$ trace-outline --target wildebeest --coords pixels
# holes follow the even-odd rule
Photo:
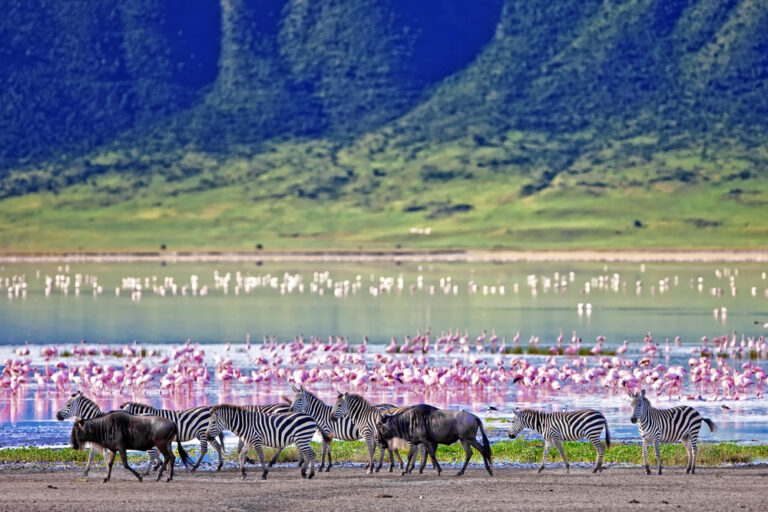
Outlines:
[[[385,442],[393,438],[398,437],[411,442],[413,446],[409,453],[406,468],[410,466],[418,444],[423,444],[440,476],[442,471],[435,454],[437,444],[449,445],[460,440],[465,451],[466,457],[463,467],[457,474],[458,477],[464,473],[472,454],[471,446],[478,450],[482,456],[486,469],[491,476],[494,475],[491,468],[492,456],[489,442],[480,419],[470,412],[442,410],[426,404],[420,404],[405,409],[393,415],[383,414],[377,424],[377,435],[380,442]],[[483,441],[482,446],[476,439],[478,428],[481,433]]]
[[[173,477],[175,459],[172,449],[172,443],[177,436],[177,428],[172,421],[156,416],[136,416],[123,411],[114,411],[86,421],[78,417],[73,426],[71,434],[71,446],[78,450],[88,446],[111,450],[107,463],[109,472],[103,482],[109,482],[116,452],[119,452],[124,466],[142,482],[142,477],[128,465],[126,450],[134,450],[147,451],[156,446],[165,459],[156,480],[160,479],[170,461],[170,475],[167,481],[171,481]],[[180,442],[178,448],[182,462],[186,465],[191,461]]]

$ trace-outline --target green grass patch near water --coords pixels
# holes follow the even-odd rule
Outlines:
[[[740,444],[731,442],[699,444],[697,466],[715,466],[723,464],[741,464],[768,461],[768,444]],[[69,462],[86,463],[89,451],[66,448],[19,447],[0,449],[0,463],[15,462]],[[543,441],[517,439],[509,441],[501,441],[492,445],[494,462],[515,463],[540,463],[543,451]],[[347,462],[364,463],[368,461],[367,449],[362,441],[346,442],[333,442],[333,460],[340,463]],[[605,462],[642,465],[641,444],[614,443],[605,456]],[[584,442],[565,442],[564,446],[569,462],[595,462],[595,451],[591,444]],[[662,462],[666,466],[679,466],[687,464],[687,457],[684,447],[679,444],[661,445]],[[440,463],[463,463],[464,453],[460,443],[448,446],[439,446],[437,453]],[[277,462],[294,462],[298,460],[298,452],[294,446],[284,449]],[[548,462],[562,462],[556,450],[551,449]],[[146,456],[133,452],[129,457],[131,461],[146,460]],[[319,464],[321,454],[321,444],[312,443]],[[195,446],[187,450],[194,461],[199,454]],[[482,463],[482,457],[475,451],[470,462]],[[236,455],[230,451],[225,455],[226,460],[237,461]],[[264,450],[267,461],[273,456],[274,450],[268,448]],[[652,447],[649,451],[649,461],[653,466],[655,458]],[[97,450],[95,460],[102,461],[102,454]],[[256,453],[252,450],[248,455],[256,460]],[[401,454],[404,458],[406,453],[402,450]],[[209,450],[209,455],[217,456]],[[379,457],[377,449],[375,460]],[[387,455],[384,463],[388,463]]]

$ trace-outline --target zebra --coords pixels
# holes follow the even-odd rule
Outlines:
[[[301,468],[302,477],[311,479],[315,475],[314,460],[315,456],[311,446],[311,441],[317,426],[316,421],[310,416],[302,413],[268,414],[260,412],[250,412],[243,408],[235,405],[224,404],[211,407],[208,430],[223,426],[245,441],[245,448],[239,452],[240,467],[242,478],[246,479],[246,473],[244,465],[248,447],[253,447],[256,451],[263,469],[262,480],[266,479],[268,471],[264,458],[263,446],[281,448],[295,443],[304,462]],[[311,467],[310,472],[307,476],[307,466]]]
[[[199,440],[201,448],[199,458],[190,470],[194,471],[198,468],[207,452],[209,441],[218,454],[218,465],[216,471],[220,471],[223,464],[223,455],[224,443],[222,431],[211,432],[212,437],[208,437],[207,431],[210,414],[210,407],[200,407],[177,411],[165,409],[157,409],[149,405],[136,402],[126,402],[120,406],[121,410],[134,414],[143,414],[156,415],[171,420],[176,424],[178,431],[176,441],[179,443],[195,439]],[[220,443],[215,440],[218,435]]]
[[[700,413],[690,406],[680,406],[667,409],[655,409],[646,397],[646,391],[642,389],[640,393],[635,394],[630,391],[627,392],[632,400],[632,414],[630,420],[633,424],[638,423],[639,431],[642,438],[642,447],[643,457],[646,474],[651,475],[647,454],[649,445],[653,444],[655,453],[658,463],[658,474],[662,475],[662,462],[660,456],[660,442],[681,442],[685,447],[688,457],[688,463],[685,474],[695,474],[695,466],[697,454],[697,443],[700,429],[703,421],[707,424],[711,432],[715,432],[716,426],[710,419],[702,417]]]
[[[251,405],[239,406],[249,412],[258,412],[266,414],[283,414],[291,412],[291,407],[286,403],[273,403],[275,404],[257,405]],[[283,449],[284,448],[278,448],[273,457],[268,464],[268,467],[272,467],[277,461]],[[240,453],[244,445],[243,439],[239,437],[236,453]],[[246,456],[245,462],[248,464],[255,465],[256,461]],[[218,428],[222,431],[226,429],[220,422]],[[303,461],[300,454],[299,466]]]
[[[562,457],[565,464],[566,473],[569,473],[569,464],[562,446],[562,441],[576,441],[587,438],[596,450],[597,457],[593,472],[602,472],[602,462],[606,447],[610,448],[610,435],[606,419],[600,411],[588,409],[575,411],[548,413],[529,409],[520,411],[513,411],[513,415],[508,433],[509,438],[514,439],[523,429],[528,428],[541,434],[545,442],[542,462],[538,471],[539,473],[544,470],[550,448],[554,445]],[[604,427],[606,435],[605,444],[601,442],[600,436]]]
[[[369,459],[368,474],[372,474],[374,470],[374,456],[377,443],[377,431],[376,424],[381,416],[381,411],[391,410],[391,406],[387,404],[380,405],[372,405],[361,396],[356,394],[338,392],[337,400],[330,412],[332,421],[337,422],[347,417],[355,424],[368,449]],[[391,456],[390,473],[393,469],[394,460],[391,453],[396,447],[387,445],[389,452]],[[380,447],[380,455],[377,473],[383,463],[384,451]],[[403,463],[398,452],[397,456],[402,467]],[[422,469],[424,463],[422,458]]]

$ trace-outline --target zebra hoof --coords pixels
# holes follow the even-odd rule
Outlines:
[[[170,482],[172,481],[172,477],[168,477],[166,480],[166,482]]]
[[[143,479],[141,475],[140,476],[139,474],[138,479],[140,483],[143,482]]]
[[[394,470],[393,466],[392,468],[391,466],[388,471],[390,473],[392,473]]]
[[[401,474],[401,476],[405,476],[407,473],[406,471],[402,471]]]
[[[329,465],[325,470],[325,472],[330,472],[331,467]]]
[[[660,469],[658,472],[658,475],[662,475],[662,471]]]
[[[312,472],[308,475],[308,479],[312,479],[314,477],[315,473],[314,471]]]
[[[103,483],[107,483],[109,480],[109,478],[104,478],[102,482]]]
[[[247,473],[246,472],[242,472],[242,480],[245,480],[247,475]]]
[[[456,476],[459,477],[463,475],[463,473],[464,472],[460,471],[458,472],[457,472]]]

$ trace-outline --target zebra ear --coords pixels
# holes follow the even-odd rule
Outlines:
[[[77,416],[75,422],[79,427],[83,427],[84,426],[84,422],[83,418],[78,416],[78,418]]]
[[[634,396],[635,396],[631,390],[627,389],[627,394],[630,398],[634,398]]]
[[[303,393],[305,390],[304,386],[302,383],[300,386],[300,389]]]
[[[292,389],[294,393],[298,393],[299,391],[299,389],[294,385],[296,384],[292,384]]]
[[[644,397],[645,397],[646,393],[646,391],[644,388],[641,392],[641,396]]]
[[[342,391],[337,390],[338,396],[340,398],[342,398],[344,395],[340,392]]]

